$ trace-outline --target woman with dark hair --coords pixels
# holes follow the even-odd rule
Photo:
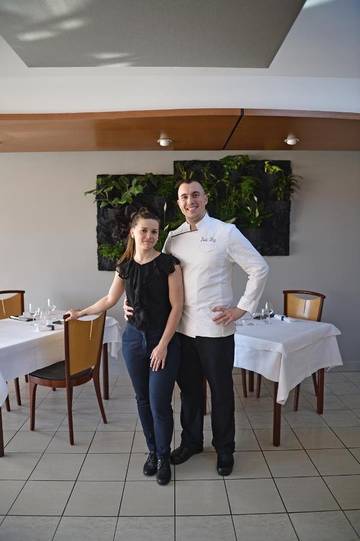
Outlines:
[[[132,217],[126,250],[119,261],[113,282],[107,295],[92,305],[82,310],[68,310],[71,319],[108,310],[116,304],[125,291],[128,301],[134,309],[133,315],[129,318],[122,338],[123,355],[135,391],[139,415],[149,451],[143,470],[144,475],[157,475],[157,482],[162,485],[168,484],[171,478],[170,459],[170,447],[173,431],[173,413],[171,403],[173,390],[180,360],[180,348],[175,331],[182,313],[183,303],[183,283],[179,261],[173,256],[158,252],[155,248],[159,235],[160,218],[143,207]]]

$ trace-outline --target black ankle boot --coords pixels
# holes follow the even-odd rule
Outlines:
[[[156,477],[158,484],[163,485],[165,485],[169,483],[171,479],[171,471],[170,462],[169,458],[166,458],[162,457],[164,458],[159,458],[157,464],[157,473]]]
[[[156,474],[157,472],[157,458],[156,453],[154,453],[150,452],[145,463],[144,462],[143,471],[144,475],[148,476],[152,476]]]

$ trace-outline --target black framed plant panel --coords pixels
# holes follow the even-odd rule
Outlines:
[[[217,161],[213,160],[209,161],[195,160],[174,162],[174,173],[177,180],[183,178],[202,179],[209,197],[208,209],[211,216],[234,223],[262,255],[270,256],[275,255],[289,256],[290,217],[291,203],[290,198],[298,182],[297,177],[292,176],[291,162],[287,160],[253,160],[245,155],[229,156]]]
[[[114,270],[117,260],[124,251],[132,214],[141,207],[147,207],[160,217],[162,229],[158,247],[161,247],[169,231],[179,226],[184,219],[177,206],[176,184],[180,179],[201,180],[209,197],[208,208],[210,215],[226,222],[234,223],[258,250],[263,255],[289,255],[289,243],[291,196],[297,187],[299,177],[292,175],[290,161],[280,160],[273,161],[253,160],[246,155],[237,155],[224,157],[220,160],[208,160],[174,161],[174,175],[135,174],[119,175],[101,174],[97,176],[96,188],[87,192],[94,195],[97,205],[97,240],[98,266],[99,270]]]

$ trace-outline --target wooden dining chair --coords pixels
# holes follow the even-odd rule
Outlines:
[[[326,297],[324,294],[312,291],[304,290],[283,290],[284,302],[284,315],[290,317],[307,320],[316,321],[321,321],[323,306]],[[298,409],[300,390],[300,383],[295,387],[294,402],[294,410],[297,411]],[[257,374],[257,383],[256,396],[260,397],[261,381],[261,375]],[[315,393],[317,395],[319,391],[318,383],[315,372],[312,377]]]
[[[41,385],[54,388],[66,388],[66,393],[70,444],[74,446],[74,437],[72,407],[73,387],[83,384],[93,379],[95,390],[103,422],[107,424],[107,421],[100,390],[99,373],[106,311],[93,319],[82,319],[65,321],[64,328],[65,360],[35,371],[29,374],[30,404],[30,430],[35,430],[35,406],[37,385]]]
[[[24,310],[24,298],[25,290],[0,290],[0,319],[8,318],[11,316],[18,316],[23,314]],[[20,391],[19,378],[15,378],[14,382],[15,386],[15,390],[17,402],[18,405],[21,406],[21,396]],[[10,406],[9,395],[6,399],[6,407],[7,411],[10,411]]]

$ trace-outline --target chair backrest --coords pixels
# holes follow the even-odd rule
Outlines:
[[[71,376],[78,373],[93,367],[98,369],[100,361],[106,313],[105,312],[91,319],[82,319],[65,321],[65,330],[64,334],[65,344],[65,367],[67,376]]]
[[[321,321],[324,300],[326,296],[320,293],[306,290],[283,290],[284,298],[284,313],[286,316],[315,321]]]
[[[25,290],[0,290],[0,319],[4,319],[13,316],[18,316],[23,314],[24,310],[24,298]]]

